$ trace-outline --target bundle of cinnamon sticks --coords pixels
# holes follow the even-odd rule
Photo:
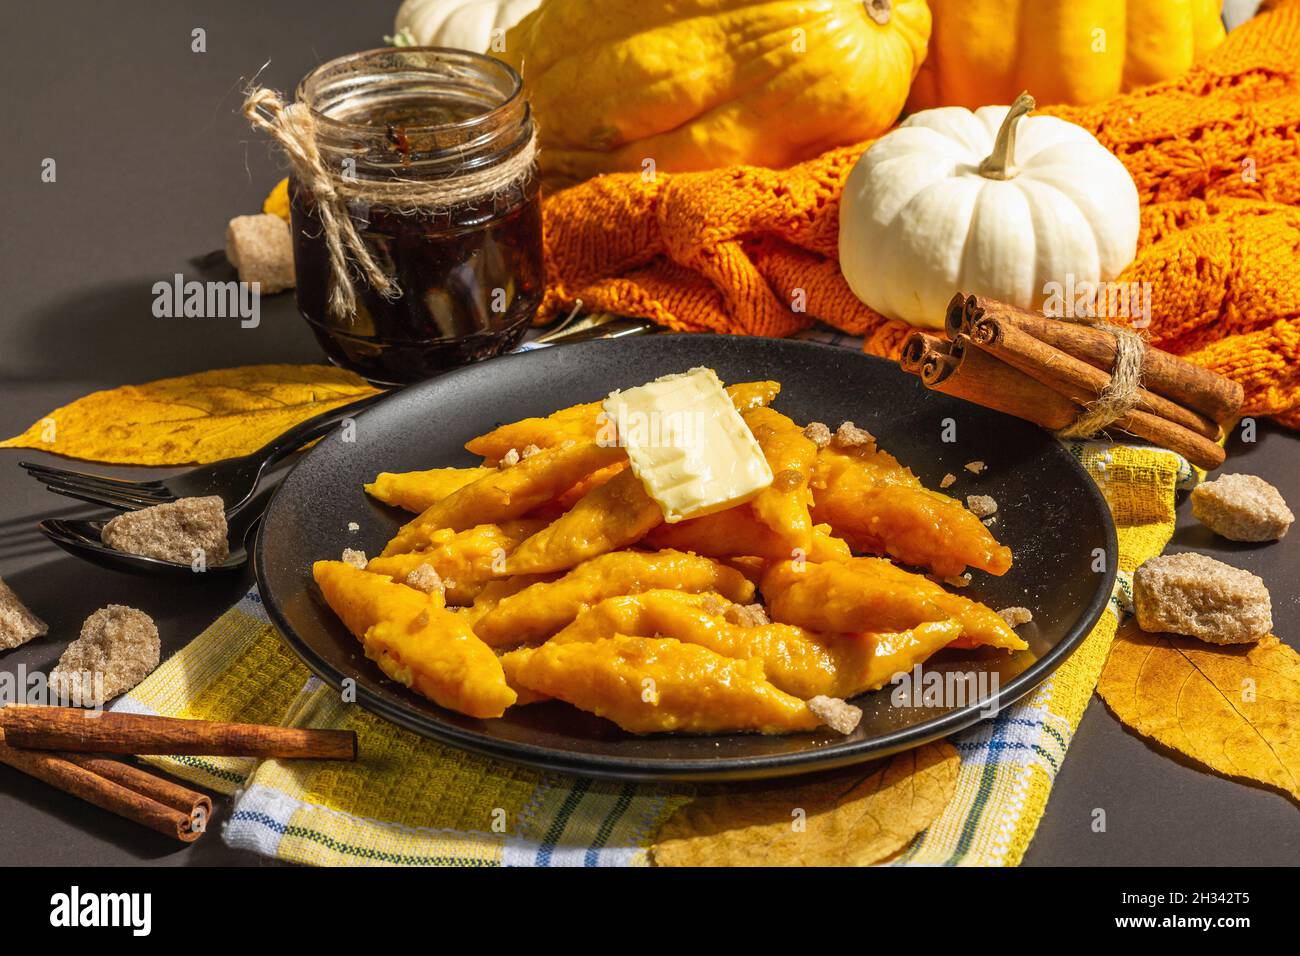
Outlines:
[[[911,334],[904,344],[900,366],[934,389],[1035,423],[1054,432],[1070,428],[1110,384],[1118,350],[1116,336],[1102,328],[1050,318],[984,297],[959,293],[952,298],[945,316],[946,339],[919,331]],[[1237,417],[1245,394],[1238,383],[1149,346],[1141,354],[1141,379],[1132,406],[1109,426],[1178,453],[1200,468],[1214,469],[1223,463],[1222,428]]]
[[[349,731],[317,730],[180,719],[64,708],[11,705],[0,710],[0,762],[108,811],[188,844],[203,835],[213,812],[210,797],[105,754],[181,754],[354,760],[357,754],[355,734]]]

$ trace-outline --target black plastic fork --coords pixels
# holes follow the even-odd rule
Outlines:
[[[24,461],[18,464],[56,494],[120,510],[137,510],[187,497],[215,495],[223,499],[227,512],[237,511],[252,498],[266,470],[303,446],[328,434],[341,422],[374,404],[393,392],[384,392],[329,411],[302,422],[251,454],[206,465],[169,478],[147,481],[134,481],[91,474]]]

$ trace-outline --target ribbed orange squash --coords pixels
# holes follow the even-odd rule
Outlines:
[[[781,168],[833,147],[879,135],[897,119],[926,48],[931,18],[924,0],[629,0],[544,0],[540,7],[508,32],[503,57],[520,71],[542,132],[542,173],[552,181],[577,181],[607,171],[685,171],[745,162]]]
[[[914,84],[907,106],[910,111],[953,105],[974,109],[986,105],[1009,105],[1022,90],[1031,89],[1040,104],[1097,102],[1126,90],[1175,77],[1223,40],[1225,34],[1220,18],[1220,0],[929,0],[934,22],[929,55]]]

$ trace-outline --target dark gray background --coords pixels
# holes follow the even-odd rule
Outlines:
[[[0,234],[0,434],[13,436],[53,408],[95,389],[211,368],[270,361],[319,362],[321,355],[287,295],[264,300],[261,327],[245,331],[235,319],[156,319],[151,314],[151,285],[179,273],[199,277],[191,258],[221,247],[228,218],[258,211],[264,194],[282,173],[280,161],[239,115],[240,89],[251,76],[287,92],[308,69],[333,56],[381,44],[398,0],[367,2],[215,2],[65,0],[56,4],[24,4],[7,11],[0,65],[6,147],[0,151],[6,226]],[[1300,816],[1286,797],[1212,776],[1160,753],[1125,731],[1095,697],[1080,725],[1026,864],[1294,864],[1300,857]],[[49,669],[89,612],[110,602],[139,606],[156,618],[167,654],[180,648],[242,594],[249,581],[213,577],[185,586],[120,575],[77,562],[44,542],[33,528],[39,517],[88,513],[23,477],[16,462],[41,453],[0,450],[0,573],[51,626],[51,635],[1,657],[0,668]],[[227,850],[215,834],[186,849],[0,766],[0,864],[258,864],[259,857]],[[1185,502],[1175,547],[1208,551],[1262,575],[1273,591],[1277,634],[1294,646],[1300,643],[1296,620],[1299,562],[1296,537],[1268,547],[1224,550],[1189,521]],[[1233,446],[1229,468],[1262,474],[1300,505],[1296,437],[1266,426],[1254,447]],[[57,182],[41,183],[41,163],[47,156],[57,161]],[[191,53],[191,30],[206,29],[207,53]],[[1106,809],[1108,832],[1092,833],[1093,808]]]

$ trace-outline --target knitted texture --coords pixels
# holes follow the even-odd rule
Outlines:
[[[1151,343],[1240,381],[1247,393],[1243,413],[1272,416],[1300,428],[1300,206],[1300,0],[1282,0],[1236,30],[1200,64],[1176,80],[1144,88],[1093,106],[1048,108],[1041,111],[1082,125],[1118,156],[1134,178],[1144,210],[1137,257],[1117,280],[1152,284]],[[839,198],[846,179],[868,142],[831,151],[785,171],[743,166],[693,173],[660,173],[650,181],[635,173],[606,175],[548,197],[545,208],[548,289],[538,318],[549,322],[580,298],[587,309],[645,317],[672,329],[784,336],[809,326],[816,318],[865,339],[866,351],[894,358],[909,327],[883,317],[856,300],[839,271],[837,257]]]

